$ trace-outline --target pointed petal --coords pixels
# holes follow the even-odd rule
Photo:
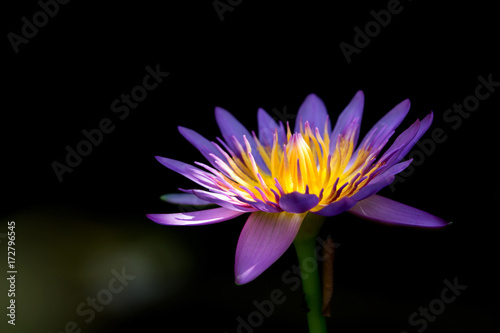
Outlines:
[[[378,138],[387,136],[390,133],[396,128],[397,128],[406,116],[410,108],[410,102],[408,98],[398,104],[379,120],[372,128],[368,133],[375,132],[378,134],[370,137],[370,135],[366,135],[360,145],[361,148],[369,139],[374,140],[374,138]]]
[[[398,161],[405,157],[406,155],[413,147],[423,135],[429,128],[432,123],[433,119],[433,112],[431,112],[420,122],[420,126],[418,131],[417,133],[409,143],[403,148],[399,154],[398,158],[397,162]]]
[[[279,128],[277,123],[275,121],[266,111],[261,108],[259,108],[257,113],[259,133],[259,140],[263,145],[267,146],[272,147],[273,143],[273,137],[275,130]]]
[[[233,142],[233,135],[243,148],[245,144],[243,137],[244,135],[248,141],[250,145],[252,150],[252,154],[258,166],[267,173],[270,172],[261,156],[258,152],[257,147],[252,135],[250,133],[233,115],[226,110],[219,107],[215,107],[215,113],[216,121],[219,127],[223,137],[227,145],[237,154],[238,150],[236,146]]]
[[[321,99],[315,94],[309,94],[306,98],[300,107],[296,119],[295,127],[294,131],[297,133],[300,132],[300,121],[303,125],[307,120],[313,131],[317,127],[322,134],[326,122],[328,123],[327,128],[329,134],[331,131],[331,125],[325,105]]]
[[[391,146],[387,150],[384,154],[379,160],[384,162],[388,165],[391,165],[400,161],[400,153],[415,137],[419,131],[420,125],[420,121],[417,119],[411,126],[399,135]]]
[[[177,225],[181,226],[190,225],[203,225],[216,223],[228,220],[237,217],[245,212],[236,211],[224,208],[214,208],[200,211],[176,213],[170,214],[147,214],[146,216],[153,221],[160,224],[169,225]]]
[[[378,195],[374,195],[359,202],[352,208],[348,211],[360,217],[379,222],[392,224],[433,228],[446,226],[448,224],[445,220],[423,211],[392,200]]]
[[[278,213],[284,211],[280,207],[276,205],[270,204],[270,202],[265,202],[261,200],[256,201],[252,200],[248,200],[244,198],[240,198],[238,199],[254,208],[254,211],[257,210],[269,213]]]
[[[316,212],[314,212],[314,214],[324,216],[332,216],[337,215],[345,211],[346,211],[352,207],[356,204],[356,201],[348,197],[345,197],[328,205]]]
[[[354,138],[354,147],[356,147],[359,135],[359,126],[361,123],[363,113],[364,101],[364,94],[360,89],[355,95],[339,116],[336,123],[333,131],[331,135],[330,152],[334,148],[337,140],[338,135],[344,133],[348,127],[356,118],[359,119],[358,124]]]
[[[373,179],[365,186],[358,191],[358,192],[351,196],[352,199],[359,201],[364,199],[378,192],[383,188],[391,184],[394,180],[394,175],[404,170],[412,161],[412,159],[396,164],[384,171]]]
[[[231,210],[235,210],[245,212],[252,212],[256,210],[249,205],[245,205],[244,203],[238,204],[231,202],[227,196],[221,194],[195,189],[190,191],[197,197],[201,200],[216,204]]]
[[[178,129],[179,131],[184,137],[187,140],[202,153],[206,160],[210,161],[212,163],[214,159],[209,154],[213,154],[220,158],[221,160],[226,161],[225,157],[221,153],[214,144],[196,132],[190,129],[183,127],[179,126]]]
[[[409,111],[411,104],[409,99],[406,99],[398,104],[385,115],[376,123],[374,127],[378,128],[382,128],[386,126],[390,129],[387,131],[391,131],[398,127],[399,125],[404,119]]]
[[[244,134],[250,142],[253,142],[253,139],[250,133],[231,113],[224,109],[219,107],[215,107],[215,113],[216,121],[219,127],[225,141],[230,147],[233,151],[237,151],[237,150],[232,141],[232,137],[235,136],[242,146],[245,146],[243,139]]]
[[[378,192],[383,188],[389,185],[393,182],[395,177],[393,175],[389,175],[385,177],[374,178],[369,184],[365,186],[356,193],[350,197],[354,200],[357,202],[366,198]]]
[[[277,260],[289,247],[292,243],[300,228],[302,222],[306,214],[294,214],[285,212],[279,213],[254,212],[249,217],[240,235],[236,251],[235,262],[235,278],[237,284],[244,284],[253,280],[263,272]]]
[[[281,148],[284,144],[286,144],[287,138],[286,131],[285,133],[285,128],[282,121],[279,122],[278,137],[278,142]]]
[[[165,194],[160,197],[160,199],[164,201],[172,204],[183,205],[189,205],[196,206],[209,205],[212,203],[198,198],[196,195],[188,193],[168,193],[170,194]]]
[[[405,169],[412,163],[413,159],[410,159],[396,164],[388,168],[374,178],[370,183],[376,183],[385,178],[387,178],[397,174],[401,172]]]
[[[292,213],[302,213],[306,212],[317,205],[319,203],[319,199],[316,195],[312,194],[305,194],[297,192],[293,192],[284,195],[280,197],[279,203],[280,207],[285,211]]]
[[[184,176],[194,182],[198,184],[207,188],[216,188],[213,183],[211,179],[213,176],[206,172],[190,165],[179,161],[159,156],[154,156],[161,164],[174,171]]]
[[[410,107],[410,101],[407,99],[398,104],[376,123],[365,136],[357,148],[347,166],[349,169],[351,166],[358,157],[359,151],[363,149],[374,151],[380,151],[394,132],[394,130],[403,120],[407,114]]]

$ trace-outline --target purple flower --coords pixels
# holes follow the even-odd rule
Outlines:
[[[400,162],[430,126],[433,116],[432,112],[422,120],[416,120],[410,127],[400,134],[382,155],[381,152],[410,109],[410,100],[405,100],[397,105],[375,124],[358,145],[358,140],[365,96],[359,90],[340,115],[333,130],[324,104],[315,94],[308,95],[298,111],[294,130],[277,123],[262,109],[258,110],[258,135],[251,133],[227,111],[218,107],[214,111],[223,139],[217,138],[218,142],[209,141],[195,131],[179,126],[180,133],[203,154],[210,164],[195,162],[197,167],[164,157],[156,157],[158,161],[168,168],[190,179],[205,189],[180,190],[186,194],[168,196],[168,201],[179,204],[215,204],[221,207],[206,210],[168,214],[147,214],[148,218],[158,223],[168,225],[202,225],[225,221],[245,213],[250,213],[239,238],[235,260],[235,275],[237,284],[248,283],[257,277],[279,258],[293,242],[307,213],[325,216],[333,216],[346,211],[363,218],[384,223],[425,227],[441,227],[447,224],[444,220],[425,212],[375,194],[393,181],[395,175],[403,170],[410,164],[411,160]]]

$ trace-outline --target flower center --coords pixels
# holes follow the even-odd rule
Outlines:
[[[286,143],[281,146],[278,142],[278,133],[276,128],[274,135],[272,147],[262,145],[254,133],[254,139],[259,153],[269,172],[258,166],[252,154],[252,147],[244,135],[245,148],[233,136],[233,142],[239,151],[233,152],[222,142],[231,156],[218,147],[222,154],[226,157],[227,163],[213,155],[215,162],[223,173],[222,177],[224,181],[218,181],[219,186],[225,191],[229,191],[248,200],[254,200],[277,204],[281,195],[293,192],[316,194],[319,198],[319,204],[310,211],[316,211],[328,204],[347,196],[351,196],[368,183],[377,174],[380,167],[384,163],[374,163],[377,151],[372,151],[371,147],[366,145],[354,151],[355,137],[359,124],[359,119],[355,119],[347,129],[336,138],[335,144],[331,146],[330,139],[326,124],[322,136],[318,128],[312,130],[308,122],[300,125],[300,132],[292,134],[288,125]]]

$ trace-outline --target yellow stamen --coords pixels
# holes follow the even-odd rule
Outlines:
[[[233,187],[231,191],[246,199],[260,198],[264,201],[278,203],[280,190],[277,185],[276,181],[280,184],[285,194],[296,191],[302,193],[308,192],[322,198],[319,204],[310,211],[317,211],[334,201],[354,194],[377,175],[382,164],[374,163],[376,153],[365,147],[360,148],[353,160],[355,131],[351,130],[332,138],[335,142],[334,149],[330,153],[330,139],[326,122],[322,136],[318,128],[311,128],[309,122],[300,123],[300,133],[292,133],[287,122],[286,143],[281,146],[278,140],[278,129],[275,129],[272,146],[263,145],[253,133],[253,138],[256,145],[252,153],[252,147],[245,135],[243,138],[244,148],[238,140],[234,139],[236,151],[230,155],[220,148],[228,163],[214,156],[216,165],[225,173],[219,175],[226,182]],[[255,152],[260,155],[269,172],[258,165],[254,157]],[[220,187],[228,188],[221,182]]]

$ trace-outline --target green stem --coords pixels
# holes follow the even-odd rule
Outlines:
[[[298,235],[293,242],[297,253],[302,280],[303,291],[305,295],[305,300],[309,310],[307,314],[309,333],[326,333],[327,330],[325,318],[322,314],[322,293],[317,260],[315,256],[316,248],[316,237],[323,222],[322,218],[318,219],[316,215],[308,214],[302,225]]]

